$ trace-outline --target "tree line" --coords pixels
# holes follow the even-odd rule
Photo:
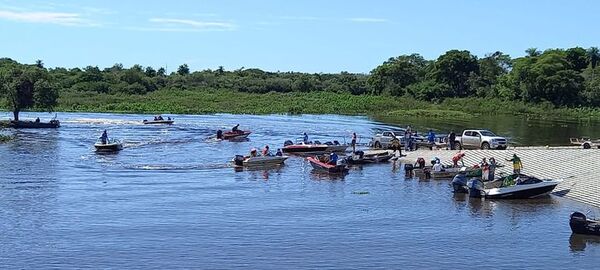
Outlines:
[[[598,48],[594,47],[587,49],[576,47],[567,49],[550,49],[541,51],[534,48],[528,49],[523,57],[513,58],[501,52],[490,53],[480,58],[465,50],[450,50],[433,60],[427,60],[418,54],[403,55],[391,58],[376,67],[368,74],[358,74],[343,72],[334,74],[289,72],[269,72],[254,68],[248,69],[242,68],[228,71],[222,67],[192,72],[186,64],[179,66],[177,70],[168,74],[165,68],[144,67],[138,64],[126,69],[121,63],[103,69],[93,66],[82,68],[45,68],[41,59],[30,65],[21,64],[8,58],[0,58],[0,94],[18,119],[18,112],[27,108],[50,109],[55,106],[59,93],[67,91],[101,93],[110,94],[141,95],[158,90],[175,91],[181,90],[230,89],[249,93],[322,91],[363,95],[381,95],[384,99],[396,96],[408,96],[416,99],[437,102],[447,98],[464,97],[496,98],[539,103],[544,102],[557,106],[600,106],[600,75],[597,67],[600,56]]]

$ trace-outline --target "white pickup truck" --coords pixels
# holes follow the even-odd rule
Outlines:
[[[404,134],[406,130],[402,129],[392,131],[384,131],[381,133],[375,135],[372,139],[370,145],[375,148],[382,148],[386,149],[391,147],[392,139],[397,138],[401,146],[404,146],[405,142]],[[416,149],[421,144],[426,141],[425,137],[418,135],[413,135],[412,137],[414,140],[415,145],[414,146]]]
[[[455,149],[497,149],[502,150],[507,148],[508,144],[506,138],[495,135],[493,132],[486,130],[464,130],[462,136],[457,136],[455,139]]]

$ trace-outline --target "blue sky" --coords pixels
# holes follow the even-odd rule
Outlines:
[[[388,58],[404,54],[419,53],[430,60],[451,49],[466,49],[479,56],[499,50],[514,56],[523,56],[525,48],[536,47],[540,49],[579,46],[585,47],[600,46],[600,1],[586,0],[563,1],[463,0],[450,1],[336,0],[238,0],[122,1],[104,0],[62,0],[34,1],[0,0],[0,57],[9,57],[21,62],[31,63],[40,58],[49,66],[80,67],[96,65],[102,68],[118,63],[128,66],[135,64],[158,67],[166,65],[171,72],[180,64],[187,63],[193,70],[214,69],[221,65],[228,70],[254,67],[272,71],[333,72],[345,71],[366,73]]]

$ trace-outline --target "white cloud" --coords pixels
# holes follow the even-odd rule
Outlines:
[[[175,32],[173,31],[186,32],[211,31],[225,31],[234,30],[237,26],[234,24],[229,22],[213,21],[204,21],[184,19],[170,18],[152,18],[148,21],[162,25],[158,27],[143,28],[149,30],[154,29],[158,31],[168,31]]]
[[[76,13],[54,12],[38,12],[20,11],[0,10],[0,19],[8,20],[12,21],[32,23],[40,23],[55,24],[69,26],[98,26],[99,24],[95,23],[83,18],[80,14]]]
[[[353,22],[366,23],[381,23],[388,22],[388,20],[387,19],[379,18],[360,17],[354,17],[356,18],[350,18],[349,20]]]

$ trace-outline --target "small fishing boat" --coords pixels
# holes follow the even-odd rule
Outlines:
[[[7,126],[13,128],[59,128],[60,126],[60,121],[58,120],[53,119],[46,123],[45,122],[29,121],[10,121]]]
[[[289,158],[286,156],[259,156],[253,157],[238,155],[232,160],[235,166],[244,167],[255,167],[264,166],[281,165],[285,163],[283,162]]]
[[[345,173],[349,170],[346,164],[340,163],[334,164],[336,165],[331,164],[321,161],[319,157],[317,156],[315,157],[308,157],[307,159],[311,165],[315,170],[321,171],[333,174]]]
[[[575,212],[570,215],[570,219],[569,224],[571,229],[573,233],[577,234],[592,235],[600,236],[600,220],[592,220],[587,218],[586,215],[580,212]]]
[[[349,164],[362,164],[375,163],[386,162],[390,160],[394,156],[393,151],[387,150],[367,150],[363,151],[358,151],[354,152],[351,156],[347,157],[346,160]]]
[[[241,130],[237,131],[232,131],[224,132],[223,135],[223,139],[226,140],[231,140],[244,139],[248,137],[251,133],[251,131],[244,131]]]
[[[468,184],[470,198],[471,197],[482,197],[494,199],[525,199],[538,197],[547,195],[562,181],[547,179],[540,179],[522,174],[514,174],[489,182],[484,182],[479,179],[470,180]]]
[[[143,124],[147,125],[154,124],[165,124],[170,125],[174,123],[174,120],[154,120],[150,121],[146,120],[143,120]]]
[[[431,171],[431,175],[433,179],[451,179],[455,176],[460,172],[461,168],[466,168],[465,170],[467,178],[468,177],[481,177],[482,172],[481,168],[473,167],[448,167],[450,168],[445,168],[441,171]]]
[[[321,154],[327,152],[327,150],[329,146],[324,144],[292,144],[289,140],[290,144],[285,143],[283,149],[282,147],[282,152],[286,153],[301,154]]]
[[[99,139],[94,145],[95,148],[97,152],[116,152],[121,151],[123,147],[121,142],[117,140],[108,141],[107,143],[102,143]]]

